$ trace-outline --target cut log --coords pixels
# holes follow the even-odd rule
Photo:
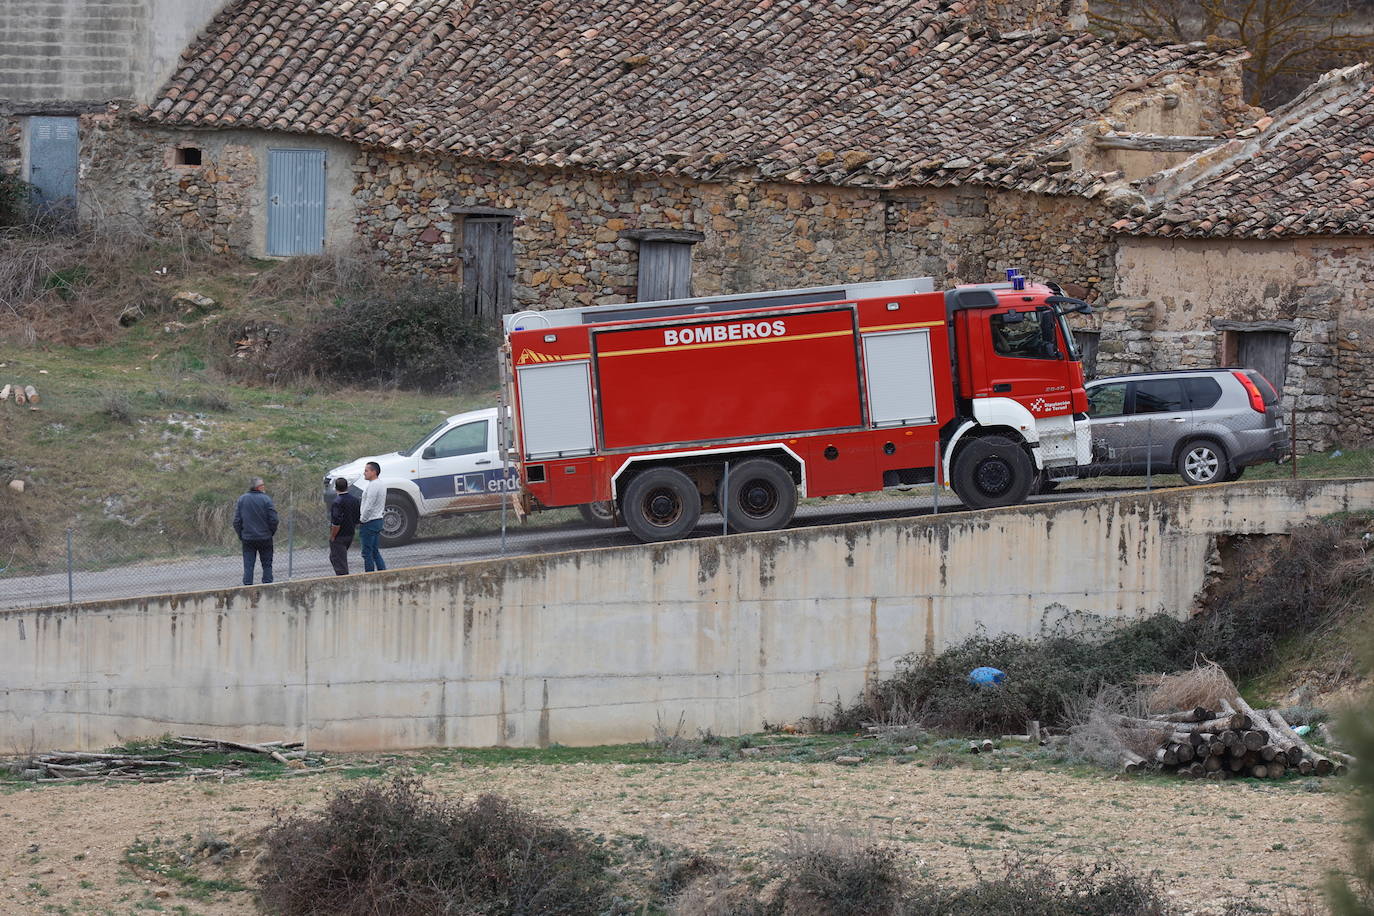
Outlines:
[[[1145,759],[1134,753],[1128,750],[1121,753],[1121,762],[1123,770],[1128,773],[1137,773],[1146,768],[1146,763]]]
[[[1225,699],[1218,700],[1219,713],[1223,716],[1229,716],[1232,723],[1231,727],[1240,732],[1251,728],[1252,724],[1249,714]]]
[[[1267,763],[1273,761],[1279,754],[1278,748],[1271,744],[1266,744],[1259,749],[1259,753],[1262,759]]]
[[[1266,766],[1262,764],[1255,764],[1249,768],[1249,775],[1254,778],[1263,779],[1268,776],[1268,770]]]
[[[1122,716],[1118,716],[1119,723],[1130,728],[1158,731],[1165,729],[1174,732],[1197,733],[1215,733],[1238,727],[1233,723],[1246,718],[1240,714],[1235,714],[1200,722],[1190,722],[1168,723],[1155,720]],[[1241,724],[1239,728],[1244,728],[1246,724]]]
[[[1285,775],[1287,769],[1284,763],[1281,762],[1281,757],[1268,764],[1268,776],[1272,779],[1277,779]]]
[[[1187,766],[1187,770],[1193,777],[1202,777],[1206,775],[1207,771],[1203,763],[1195,762]]]
[[[1175,712],[1168,712],[1150,715],[1151,719],[1164,722],[1183,723],[1193,723],[1204,722],[1215,718],[1215,713],[1202,707],[1195,707],[1194,709]]]
[[[1181,765],[1191,762],[1196,756],[1195,751],[1191,744],[1185,742],[1183,743],[1178,743],[1174,745],[1178,761]]]
[[[1203,768],[1209,773],[1218,771],[1222,769],[1224,765],[1223,759],[1218,756],[1209,756],[1202,761]]]
[[[1300,775],[1307,776],[1312,775],[1314,769],[1314,765],[1312,761],[1304,757],[1297,765],[1297,769]]]
[[[1179,762],[1176,745],[1171,745],[1158,748],[1155,753],[1154,758],[1157,762],[1163,765],[1170,766],[1177,765]]]
[[[1294,765],[1302,758],[1303,753],[1294,740],[1297,736],[1286,734],[1269,719],[1267,711],[1255,711],[1242,698],[1236,697],[1236,705],[1251,718],[1255,729],[1262,731],[1269,736],[1269,741],[1283,753],[1288,764]]]
[[[1336,765],[1328,758],[1316,752],[1299,736],[1295,732],[1278,711],[1272,709],[1268,711],[1268,720],[1285,735],[1295,742],[1303,751],[1304,758],[1312,761],[1314,773],[1319,776],[1331,775],[1336,769]]]
[[[1242,744],[1242,740],[1241,733],[1233,729],[1228,729],[1220,733],[1219,737],[1224,745],[1230,749]]]

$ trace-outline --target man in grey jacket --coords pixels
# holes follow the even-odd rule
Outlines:
[[[255,561],[260,558],[262,570],[262,584],[273,583],[273,538],[278,526],[278,516],[272,500],[265,492],[265,484],[263,478],[255,477],[251,480],[249,490],[238,498],[232,527],[241,540],[244,566],[243,585],[253,584]]]

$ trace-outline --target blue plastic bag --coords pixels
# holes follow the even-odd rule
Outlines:
[[[968,676],[969,682],[978,686],[988,686],[1002,683],[1006,677],[1005,672],[992,667],[983,666],[973,669]]]

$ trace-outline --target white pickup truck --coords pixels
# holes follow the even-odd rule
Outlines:
[[[419,518],[498,510],[505,495],[519,490],[518,471],[514,465],[504,468],[498,449],[497,408],[489,408],[450,416],[407,449],[386,454],[364,457],[330,470],[323,482],[325,503],[331,503],[335,495],[334,480],[341,476],[349,480],[356,495],[369,485],[361,474],[368,461],[378,462],[382,473],[372,485],[385,486],[387,494],[381,542],[383,546],[403,545],[414,538]],[[599,503],[578,507],[587,523],[606,528],[616,523],[612,507]]]

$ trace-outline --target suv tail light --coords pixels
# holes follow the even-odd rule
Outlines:
[[[1237,370],[1232,373],[1242,385],[1248,394],[1251,408],[1260,414],[1264,414],[1266,410],[1263,395],[1254,381],[1245,372]]]

